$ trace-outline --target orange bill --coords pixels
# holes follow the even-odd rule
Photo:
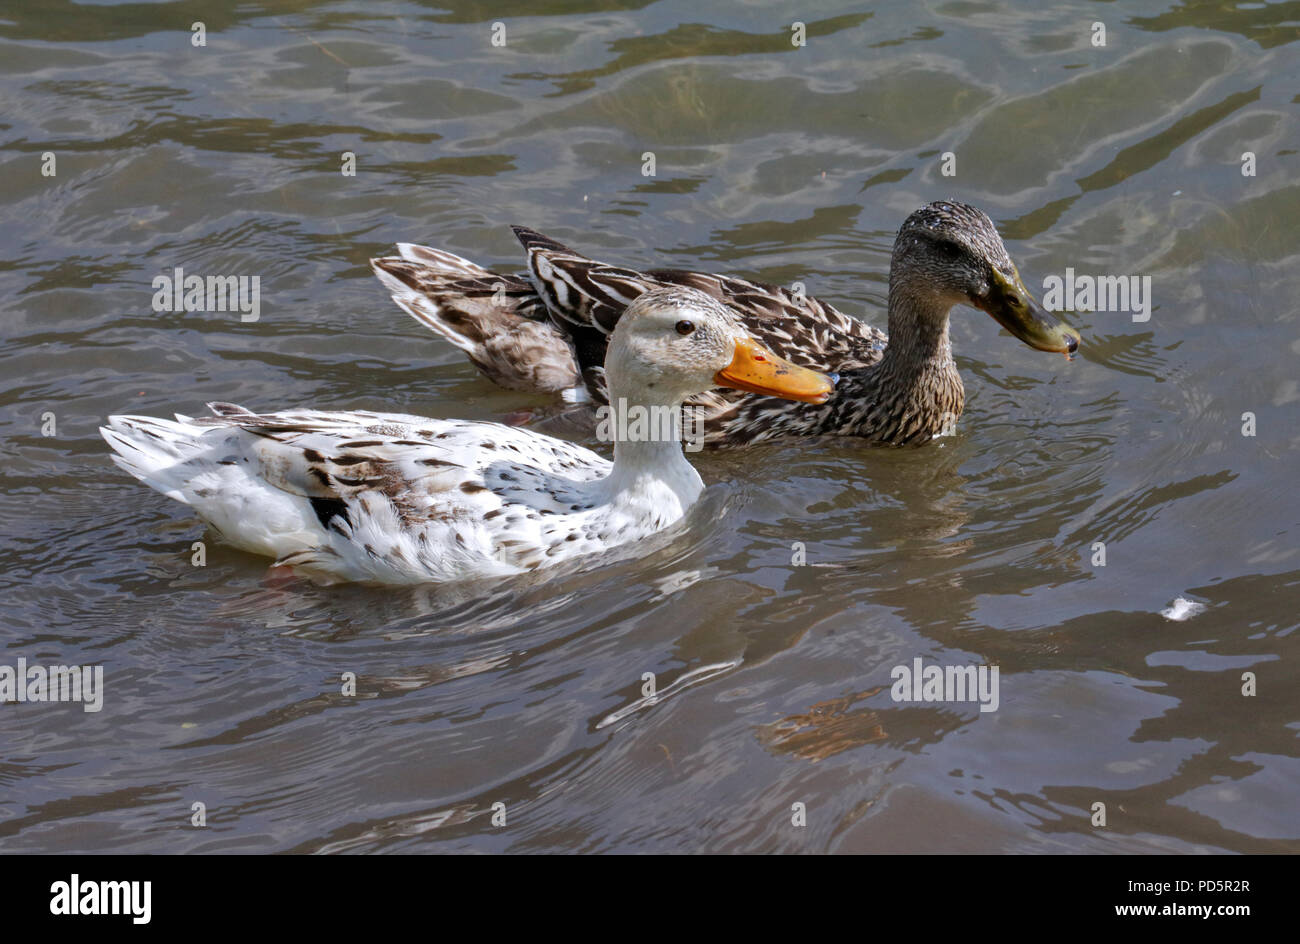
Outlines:
[[[742,338],[736,341],[734,355],[730,364],[715,375],[715,382],[721,386],[798,401],[819,404],[826,402],[833,390],[835,380],[823,373],[796,366],[778,357],[752,338]]]

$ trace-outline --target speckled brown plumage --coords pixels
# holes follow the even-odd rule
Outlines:
[[[1028,334],[1062,328],[1027,295],[992,221],[979,209],[951,201],[938,201],[910,214],[896,237],[891,264],[888,309],[888,335],[812,297],[797,295],[783,288],[733,277],[670,269],[632,270],[595,261],[534,230],[513,227],[527,254],[531,295],[519,286],[523,277],[496,276],[447,252],[440,256],[456,262],[435,266],[420,265],[413,254],[432,251],[403,245],[401,258],[375,259],[371,264],[405,309],[461,310],[464,287],[455,275],[466,266],[510,285],[508,324],[498,312],[496,322],[505,332],[521,330],[523,322],[555,328],[563,343],[552,334],[525,355],[549,366],[551,377],[579,377],[590,400],[603,404],[607,398],[603,366],[609,334],[628,304],[648,289],[667,284],[693,287],[723,302],[737,314],[748,331],[778,354],[797,364],[841,376],[835,395],[824,405],[781,401],[730,390],[714,390],[690,401],[703,409],[706,442],[713,446],[735,445],[788,436],[849,435],[887,444],[921,443],[951,429],[964,408],[964,388],[951,352],[948,327],[949,309],[961,302],[985,309],[1002,323],[1023,318]],[[517,373],[497,368],[483,373],[509,388],[543,390],[518,381]],[[444,318],[435,329],[467,349],[467,335]],[[1022,309],[1008,314],[1007,297]],[[1041,345],[1013,328],[1026,343]],[[484,334],[481,321],[471,333]],[[476,364],[485,359],[471,351]]]

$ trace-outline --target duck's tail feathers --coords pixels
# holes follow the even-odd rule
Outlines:
[[[100,428],[100,433],[114,451],[113,461],[131,475],[170,498],[189,504],[186,486],[194,470],[185,464],[202,449],[199,440],[205,428],[196,425],[187,417],[177,415],[176,421],[144,416],[115,415],[108,418],[108,425]]]
[[[526,277],[498,274],[450,252],[412,244],[398,244],[399,256],[371,259],[372,268],[395,302],[412,317],[462,350],[487,377],[507,389],[543,393],[563,391],[582,383],[566,335],[551,324],[546,307]]]

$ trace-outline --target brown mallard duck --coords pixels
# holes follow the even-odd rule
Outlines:
[[[841,377],[835,395],[824,405],[782,401],[731,390],[713,390],[690,401],[703,409],[706,442],[712,446],[737,445],[786,436],[849,435],[889,444],[921,443],[951,429],[964,407],[964,388],[950,349],[949,312],[962,303],[985,311],[1021,341],[1038,350],[1068,354],[1077,350],[1080,335],[1042,307],[1025,287],[991,219],[976,207],[940,200],[911,213],[896,236],[890,268],[887,334],[810,296],[740,278],[671,269],[632,270],[594,261],[529,228],[513,227],[527,254],[528,272],[517,275],[497,274],[446,251],[399,243],[399,256],[371,260],[373,269],[401,308],[463,350],[484,374],[504,388],[533,392],[558,392],[573,400],[608,401],[604,364],[609,336],[628,304],[648,290],[665,285],[689,286],[726,303],[755,337],[787,361]]]

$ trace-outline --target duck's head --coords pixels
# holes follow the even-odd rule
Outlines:
[[[621,316],[612,335],[605,363],[613,396],[667,403],[679,403],[688,397],[721,386],[811,403],[825,403],[834,388],[833,377],[786,362],[748,335],[738,319],[724,305],[698,290],[674,286],[654,289],[636,298]]]
[[[991,219],[979,209],[952,201],[936,201],[916,211],[905,220],[895,242],[890,279],[892,293],[896,287],[912,294],[933,294],[945,314],[952,304],[968,304],[984,311],[1023,342],[1037,350],[1070,354],[1077,350],[1081,336],[1044,308],[1025,287]]]

